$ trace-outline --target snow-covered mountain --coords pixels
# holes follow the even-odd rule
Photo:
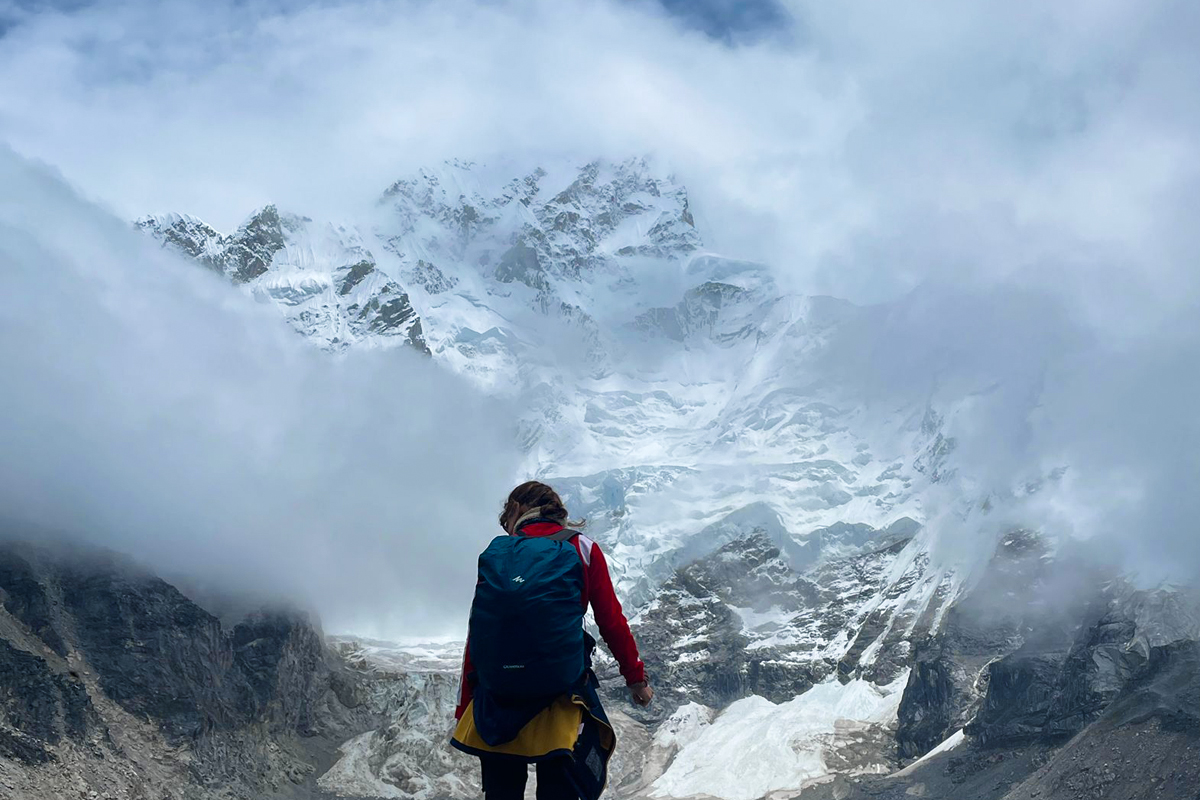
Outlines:
[[[966,611],[1057,564],[1055,546],[1033,533],[1018,531],[947,560],[926,527],[930,498],[958,480],[952,423],[964,396],[900,403],[856,396],[830,376],[828,356],[884,310],[784,292],[768,267],[706,252],[684,186],[650,159],[514,167],[451,162],[392,183],[369,216],[353,224],[316,221],[266,207],[228,236],[187,215],[146,217],[140,227],[279,309],[294,328],[323,348],[414,346],[487,392],[516,399],[528,471],[553,483],[606,551],[661,698],[652,712],[623,709],[620,687],[612,693],[615,722],[628,748],[614,767],[614,788],[621,796],[759,798],[861,774],[887,773],[974,724],[992,697],[987,671],[1035,639],[1046,624],[1032,606],[997,618],[967,636]],[[377,710],[392,721],[343,745],[341,760],[319,780],[326,790],[361,796],[471,796],[470,767],[439,748],[453,701],[455,645],[431,655],[347,640],[342,653],[375,681]],[[964,532],[1005,498],[960,494],[954,507]],[[1076,609],[1057,622],[1060,648],[1094,629],[1087,611]],[[612,679],[615,666],[602,660],[598,671]]]
[[[704,254],[683,187],[642,158],[621,163],[594,162],[512,174],[458,162],[395,183],[384,193],[376,216],[359,227],[316,222],[266,208],[228,237],[187,216],[150,217],[138,222],[145,230],[227,275],[266,302],[275,302],[295,328],[325,348],[425,343],[436,361],[473,379],[483,390],[518,397],[526,412],[520,423],[530,472],[553,479],[613,553],[623,588],[641,604],[676,565],[764,525],[789,553],[812,562],[825,547],[838,548],[841,525],[883,528],[904,517],[920,519],[920,486],[932,478],[916,458],[924,448],[942,447],[936,416],[924,408],[892,410],[885,419],[821,382],[813,364],[840,327],[866,312],[840,300],[783,294],[766,266]],[[403,307],[403,325],[385,325],[394,307]],[[845,528],[856,545],[864,537]],[[382,292],[392,304],[374,302]]]
[[[197,218],[175,214],[143,217],[137,225],[184,254],[250,291],[256,298],[276,304],[297,331],[326,347],[406,345],[428,353],[418,318],[405,291],[376,267],[375,260],[355,231],[332,225],[318,225],[306,218],[281,213],[272,205],[256,211],[236,232],[224,236]]]

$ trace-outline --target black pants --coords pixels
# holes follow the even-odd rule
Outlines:
[[[500,757],[481,757],[483,790],[486,800],[523,800],[528,775],[528,765],[517,760]],[[536,768],[536,800],[578,800],[578,795],[567,776],[568,756],[537,763]]]

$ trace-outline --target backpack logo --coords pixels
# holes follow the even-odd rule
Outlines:
[[[525,582],[525,579],[521,576],[517,576],[512,579],[513,584],[514,583],[520,584]]]

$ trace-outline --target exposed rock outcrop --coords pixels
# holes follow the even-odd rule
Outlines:
[[[908,800],[914,796],[934,800],[1194,800],[1200,781],[1200,643],[1192,639],[1152,647],[1141,672],[1127,681],[1101,712],[1071,736],[1060,726],[1040,724],[1023,728],[1021,736],[1004,742],[994,738],[988,747],[969,738],[961,745],[887,778],[842,780],[801,793],[800,800]],[[1034,716],[1043,722],[1055,716],[1043,713],[1051,707],[1037,691],[1004,692],[1026,714],[1015,715],[1029,720],[1029,710],[1040,709]],[[1048,686],[1054,681],[1032,679],[1023,686]],[[1039,672],[1026,662],[1025,676]]]
[[[357,343],[381,345],[403,344],[429,356],[420,319],[406,290],[379,269],[374,255],[363,244],[358,232],[333,225],[321,225],[308,218],[282,213],[271,204],[255,213],[232,234],[223,235],[194,217],[177,215],[149,216],[136,221],[138,226],[167,246],[222,275],[260,299],[275,303],[296,331],[327,348],[338,349]],[[430,273],[425,282],[437,281]]]
[[[648,667],[663,687],[663,707],[667,713],[682,703],[695,702],[717,708],[752,694],[785,703],[834,673],[848,679],[862,674],[880,685],[889,684],[907,665],[911,635],[921,627],[904,622],[913,615],[905,601],[925,572],[921,561],[914,562],[897,577],[888,573],[912,539],[897,535],[882,535],[856,555],[819,562],[802,573],[795,571],[779,547],[763,533],[754,533],[725,544],[712,554],[680,568],[636,621],[635,632],[645,649]]]
[[[377,716],[364,702],[358,680],[326,646],[318,628],[301,614],[278,611],[251,615],[229,629],[170,585],[126,559],[100,552],[4,542],[0,548],[0,785],[29,799],[77,790],[115,798],[153,796],[188,798],[266,796],[314,782],[316,768],[340,741],[376,723]]]

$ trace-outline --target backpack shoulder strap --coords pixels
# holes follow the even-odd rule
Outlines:
[[[544,537],[541,537],[551,541],[562,542],[568,541],[579,535],[580,531],[567,528],[563,528],[561,531]]]

